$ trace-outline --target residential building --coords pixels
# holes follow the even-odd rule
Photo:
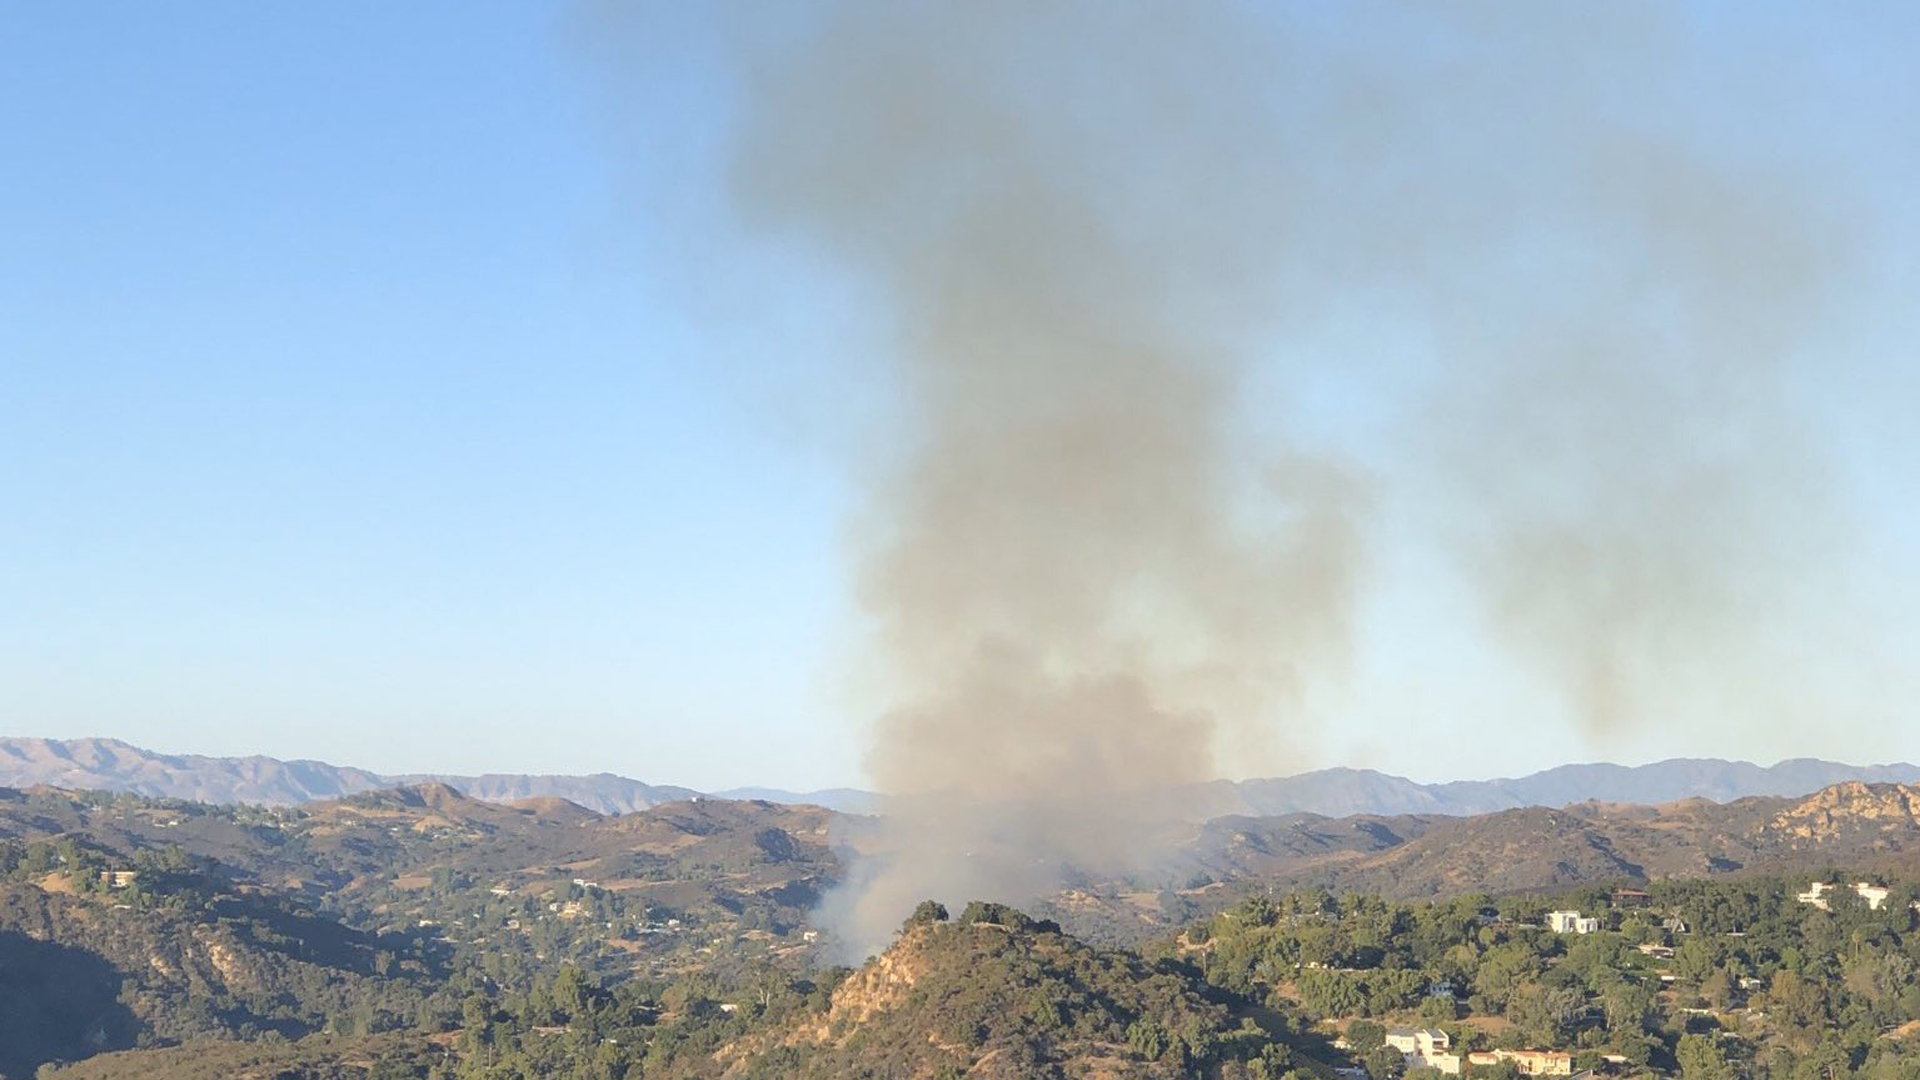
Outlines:
[[[1830,909],[1824,894],[1834,888],[1832,884],[1816,881],[1810,884],[1808,889],[1797,894],[1795,898],[1798,902],[1811,905],[1824,910]]]
[[[1548,913],[1545,924],[1556,933],[1568,933],[1587,934],[1600,930],[1600,920],[1596,917],[1582,917],[1578,911],[1564,910]]]
[[[1502,1050],[1477,1051],[1467,1054],[1467,1063],[1478,1066],[1490,1066],[1503,1061],[1511,1062],[1520,1073],[1531,1076],[1572,1076],[1572,1055],[1565,1051],[1528,1049],[1520,1050]]]
[[[1404,1054],[1409,1068],[1423,1066],[1433,1068],[1450,1075],[1458,1075],[1462,1069],[1460,1056],[1451,1052],[1450,1038],[1445,1031],[1429,1028],[1389,1027],[1385,1036],[1385,1043]]]
[[[1815,881],[1804,891],[1796,894],[1796,900],[1823,910],[1830,910],[1830,903],[1825,894],[1838,889],[1837,884]],[[1870,910],[1879,910],[1890,896],[1890,889],[1863,881],[1854,883],[1851,890],[1866,903]]]

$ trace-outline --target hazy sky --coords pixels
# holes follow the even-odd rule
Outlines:
[[[862,519],[861,480],[888,421],[866,357],[884,345],[870,293],[819,253],[750,236],[731,219],[725,195],[733,85],[713,35],[692,16],[651,24],[645,42],[601,41],[610,25],[575,6],[455,3],[44,3],[0,7],[0,734],[118,737],[166,751],[315,757],[389,771],[615,771],[657,782],[804,787],[862,782],[862,628],[846,549]],[[1598,735],[1500,643],[1441,540],[1449,509],[1422,477],[1430,444],[1404,438],[1405,406],[1444,372],[1445,335],[1356,301],[1272,342],[1273,368],[1243,389],[1247,441],[1280,424],[1378,478],[1352,664],[1312,692],[1293,759],[1242,762],[1236,774],[1361,764],[1429,780],[1514,774],[1570,760],[1640,761],[1679,755],[1920,759],[1916,690],[1920,341],[1920,97],[1909,57],[1920,23],[1909,4],[1699,5],[1668,68],[1693,153],[1720,170],[1761,169],[1805,187],[1813,230],[1845,247],[1819,318],[1782,373],[1833,514],[1809,555],[1807,617],[1768,624],[1759,683],[1788,668],[1782,718],[1690,698]],[[1427,62],[1418,34],[1360,15],[1295,31],[1384,66]],[[1552,65],[1529,65],[1513,96],[1554,95]],[[1553,279],[1515,277],[1551,305]]]

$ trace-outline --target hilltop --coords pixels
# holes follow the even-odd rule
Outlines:
[[[800,1078],[965,1076],[982,1080],[1018,1080],[1042,1076],[1097,1076],[1113,1080],[1245,1074],[1246,1063],[1257,1062],[1274,1076],[1289,1057],[1287,1027],[1245,1001],[1207,985],[1197,970],[1169,960],[1153,964],[1130,952],[1099,950],[1004,905],[973,903],[954,922],[928,904],[889,949],[845,978],[830,996],[828,1007],[733,1043],[718,1054],[727,1075],[780,1075]]]

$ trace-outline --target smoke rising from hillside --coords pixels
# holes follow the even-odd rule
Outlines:
[[[752,67],[738,194],[750,219],[817,239],[872,276],[894,317],[893,371],[905,432],[896,469],[880,481],[860,560],[861,599],[877,623],[876,654],[896,703],[878,720],[868,767],[881,790],[906,796],[891,816],[892,850],[835,900],[855,942],[881,940],[920,895],[1024,897],[1056,883],[1065,864],[1123,865],[1140,847],[1168,787],[1213,778],[1222,726],[1249,723],[1294,693],[1303,667],[1323,664],[1344,646],[1357,554],[1357,484],[1335,464],[1287,452],[1254,467],[1235,452],[1234,409],[1251,329],[1275,306],[1290,204],[1274,187],[1291,169],[1258,134],[1268,123],[1261,64],[1237,18],[1189,19],[1171,4],[1096,14],[1091,5],[848,3]],[[1243,496],[1266,506],[1266,528],[1247,527],[1233,509]]]
[[[868,767],[881,790],[901,796],[887,853],[859,866],[828,908],[852,943],[875,944],[921,896],[1022,898],[1060,884],[1065,867],[1147,865],[1167,788],[1237,770],[1221,754],[1273,732],[1303,744],[1301,691],[1346,663],[1379,487],[1424,488],[1425,526],[1456,554],[1493,632],[1599,734],[1681,699],[1735,713],[1752,702],[1770,620],[1796,602],[1787,583],[1840,531],[1815,448],[1791,406],[1789,358],[1817,322],[1832,252],[1822,204],[1781,169],[1717,157],[1685,127],[1687,39],[1657,6],[1363,6],[1343,20],[1301,5],[828,1],[789,23],[733,23],[744,92],[733,165],[735,207],[751,228],[825,249],[871,284],[886,313],[898,441],[890,468],[874,482],[857,552],[861,601],[877,629],[871,656],[893,703],[876,722]],[[1255,362],[1281,387],[1312,357],[1293,333],[1364,306],[1360,317],[1409,325],[1437,359],[1415,379],[1358,355],[1337,362],[1405,415],[1394,476],[1375,477],[1283,426],[1293,404],[1244,401]]]

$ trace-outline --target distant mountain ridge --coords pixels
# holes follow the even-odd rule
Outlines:
[[[1267,816],[1302,812],[1334,817],[1362,814],[1435,814],[1465,816],[1529,807],[1564,807],[1588,801],[1652,805],[1699,797],[1720,803],[1753,796],[1800,797],[1842,782],[1912,783],[1920,779],[1920,766],[1905,763],[1859,766],[1807,758],[1785,760],[1772,766],[1718,759],[1678,758],[1637,766],[1600,763],[1563,765],[1519,778],[1425,784],[1367,769],[1331,768],[1284,778],[1247,780],[1231,785],[1242,804],[1219,812]]]
[[[1530,807],[1556,808],[1587,802],[1658,804],[1699,797],[1721,803],[1752,796],[1800,797],[1842,782],[1920,783],[1920,766],[1903,763],[1861,766],[1811,759],[1792,759],[1769,766],[1717,759],[1673,759],[1644,765],[1571,764],[1516,778],[1425,784],[1369,769],[1329,768],[1287,777],[1194,784],[1188,801],[1195,821],[1226,815],[1267,816],[1306,813],[1336,818],[1357,815],[1474,815]],[[704,794],[689,788],[651,784],[609,773],[585,775],[488,774],[477,776],[430,774],[390,775],[312,760],[161,754],[108,738],[58,739],[0,737],[0,787],[50,786],[118,791],[214,803],[298,804],[409,784],[443,783],[470,797],[496,803],[556,796],[603,815],[628,813]],[[849,787],[803,792],[751,787],[704,793],[713,797],[814,805],[846,813],[875,813],[883,807],[883,796]]]
[[[701,795],[690,788],[649,784],[607,773],[579,776],[492,774],[478,776],[390,775],[310,760],[284,761],[264,756],[220,757],[155,753],[115,739],[91,738],[69,740],[0,737],[0,787],[24,788],[41,785],[78,789],[126,791],[151,797],[178,798],[217,804],[247,803],[286,805],[333,799],[400,786],[443,783],[472,798],[501,803],[542,796],[560,797],[601,814],[628,813]]]

